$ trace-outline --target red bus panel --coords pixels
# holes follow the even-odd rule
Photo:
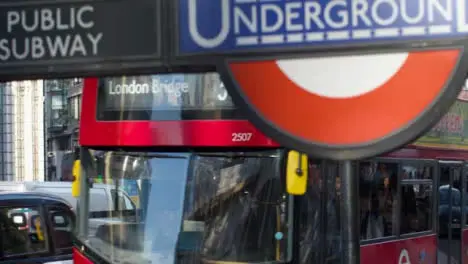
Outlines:
[[[462,263],[468,263],[468,229],[466,229],[462,231],[462,251],[461,253]]]
[[[73,263],[76,264],[93,264],[93,262],[91,261],[85,256],[75,247],[73,247]]]
[[[80,145],[87,146],[105,147],[109,146],[132,147],[164,146],[173,147],[277,147],[278,145],[265,136],[246,120],[232,103],[217,75],[211,74],[198,74],[180,75],[153,75],[130,77],[106,78],[87,78],[84,82],[80,130]]]
[[[436,263],[437,251],[437,238],[435,234],[425,236],[386,242],[372,244],[361,246],[361,264],[372,264],[376,263],[383,264],[408,263]]]
[[[419,146],[410,145],[404,148],[396,150],[383,156],[384,157],[396,158],[407,159],[425,159],[446,160],[454,160],[463,161],[468,160],[468,151],[455,150],[438,148],[419,147]]]

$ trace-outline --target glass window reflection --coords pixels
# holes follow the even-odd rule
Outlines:
[[[307,191],[304,196],[297,198],[301,200],[301,207],[299,208],[300,222],[299,232],[300,246],[300,263],[320,263],[321,255],[320,245],[321,227],[321,218],[322,212],[321,203],[322,177],[321,173],[322,167],[320,161],[309,160],[309,175]]]
[[[232,262],[265,263],[283,263],[291,258],[292,220],[292,198],[284,192],[284,187],[280,177],[281,166],[279,153],[267,152],[252,156],[240,155],[213,156],[201,154],[176,153],[159,156],[151,153],[134,155],[122,153],[106,152],[98,154],[101,156],[101,166],[93,166],[93,170],[100,168],[105,171],[96,171],[95,175],[105,175],[100,181],[105,183],[114,202],[109,204],[108,208],[90,212],[88,243],[109,261],[118,260],[130,263],[144,263],[149,260],[159,263],[213,263],[223,261]],[[122,186],[126,181],[135,180],[140,191],[132,193],[139,196],[137,207],[126,190],[133,190],[127,186]]]
[[[337,163],[319,160],[309,160],[309,173],[308,188],[306,194],[300,198],[301,204],[299,213],[300,227],[299,233],[300,239],[300,244],[299,253],[300,263],[340,263],[342,247],[341,240],[340,218],[341,192],[341,178],[339,174],[339,168]]]
[[[365,240],[385,237],[395,235],[396,233],[397,199],[397,187],[398,163],[370,162],[361,162],[359,165],[359,181],[360,203],[360,222],[361,239]]]
[[[401,216],[400,233],[405,234],[432,230],[433,195],[433,187],[434,167],[422,163],[402,163],[401,197],[402,201],[401,210]],[[443,192],[441,198],[441,203],[443,198]]]

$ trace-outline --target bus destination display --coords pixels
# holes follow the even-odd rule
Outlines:
[[[173,74],[169,75],[149,75],[113,78],[102,78],[99,90],[99,100],[102,106],[102,111],[157,111],[203,110],[234,109],[234,106],[223,85],[219,78],[216,74]]]

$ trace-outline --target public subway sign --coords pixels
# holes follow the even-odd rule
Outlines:
[[[215,65],[235,103],[246,111],[250,120],[264,133],[283,145],[320,157],[340,160],[365,158],[389,151],[412,141],[440,119],[457,97],[468,71],[468,58],[466,54],[468,39],[468,2],[464,0],[217,0],[178,0],[173,2],[177,13],[172,23],[178,27],[174,62],[211,63]]]
[[[78,1],[74,3],[70,1],[18,1],[0,2],[0,79],[5,80],[35,76],[40,77],[68,74],[70,76],[83,75],[112,74],[119,71],[146,68],[150,66],[154,68],[160,64],[161,45],[160,40],[160,9],[158,1],[140,0],[129,1],[105,0],[103,1]]]
[[[63,17],[63,9],[54,10],[50,8],[38,9],[34,9],[29,12],[25,10],[13,10],[6,12],[6,33],[11,34],[18,29],[26,33],[41,31],[45,32],[55,30],[62,31],[80,29],[89,32],[82,34],[81,33],[61,35],[57,34],[40,36],[31,36],[4,38],[0,40],[0,61],[35,59],[40,59],[44,57],[54,58],[80,55],[85,56],[92,55],[97,56],[104,32],[92,32],[88,30],[94,27],[94,21],[89,19],[89,15],[94,11],[94,7],[90,5],[83,5],[77,8],[71,7],[67,10],[69,13],[69,20]],[[88,20],[84,19],[88,15]]]

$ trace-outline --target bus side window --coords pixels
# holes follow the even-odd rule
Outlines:
[[[392,236],[396,234],[395,230],[397,201],[396,192],[397,186],[396,181],[397,179],[398,167],[397,163],[371,162],[361,162],[359,165],[360,215],[361,239],[366,240]]]
[[[433,192],[433,183],[434,167],[419,163],[407,164],[403,163],[401,173],[401,205],[400,234],[405,234],[432,230]]]

